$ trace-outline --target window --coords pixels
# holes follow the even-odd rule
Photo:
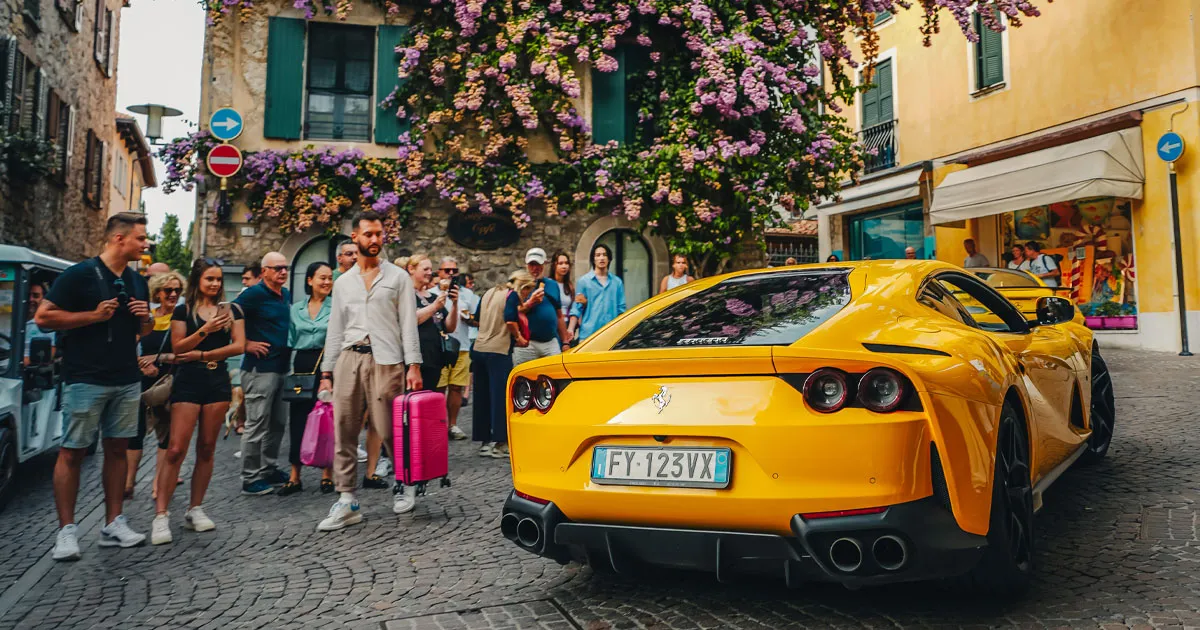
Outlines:
[[[949,319],[973,328],[978,328],[977,324],[967,310],[949,294],[945,287],[935,281],[930,281],[921,291],[918,297],[918,302],[938,312]]]
[[[77,32],[81,29],[83,13],[83,0],[55,0],[55,5],[60,17],[71,31]]]
[[[982,90],[1004,83],[1003,38],[1002,33],[989,28],[979,13],[975,13],[973,19],[975,29],[979,36],[979,41],[974,45],[975,53],[975,64],[976,90]],[[995,11],[996,22],[1000,22],[1002,18],[1000,12]]]
[[[1024,271],[1010,270],[979,270],[977,269],[972,271],[988,285],[995,288],[1038,288],[1042,286],[1029,274]]]
[[[893,120],[893,107],[894,101],[892,67],[893,62],[890,58],[876,63],[873,76],[873,84],[862,95],[862,116],[861,129],[867,129]]]
[[[914,247],[918,259],[926,258],[924,247],[924,217],[921,203],[915,203],[866,214],[854,216],[849,219],[850,247],[850,259],[855,260],[904,259],[905,247]]]
[[[100,209],[103,198],[105,143],[89,128],[87,136],[87,149],[85,165],[83,190],[85,201],[90,207]]]
[[[113,17],[113,12],[107,8],[105,0],[97,0],[96,9],[94,40],[94,58],[98,66],[106,76],[111,76],[111,72]]]
[[[128,164],[119,147],[114,147],[113,174],[113,185],[120,192],[122,196],[126,196],[126,186],[128,182]]]
[[[55,146],[55,155],[56,173],[59,183],[66,183],[67,163],[70,150],[72,112],[70,106],[63,102],[56,91],[50,90],[47,98],[45,138]]]
[[[305,138],[363,141],[370,141],[372,105],[372,69],[374,53],[374,30],[369,28],[326,24],[311,24],[309,38],[308,84]]]
[[[877,26],[883,23],[892,18],[893,14],[890,10],[883,10],[875,13],[874,25]]]
[[[657,132],[653,121],[641,120],[636,99],[631,96],[640,93],[648,79],[645,73],[652,68],[647,48],[635,45],[620,45],[608,53],[618,61],[618,69],[612,72],[601,72],[592,68],[592,113],[593,143],[603,144],[614,140],[621,144],[648,142],[656,136]]]
[[[733,278],[674,303],[637,324],[614,348],[618,350],[707,345],[790,345],[832,317],[850,302],[851,294],[847,279],[849,270],[822,270],[814,271],[764,273]]]
[[[992,332],[1002,332],[1023,333],[1028,332],[1028,324],[1023,315],[1009,302],[998,293],[975,277],[964,273],[949,272],[940,273],[927,283],[925,289],[930,291],[934,287],[940,287],[954,307],[969,314],[970,325]]]
[[[24,14],[40,31],[41,7],[41,0],[25,0],[24,5]]]

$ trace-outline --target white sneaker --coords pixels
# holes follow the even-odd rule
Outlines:
[[[468,437],[465,432],[456,425],[450,427],[449,432],[449,438],[456,441],[461,440],[466,440]]]
[[[241,450],[237,451],[232,455],[236,458],[240,458],[241,456]]]
[[[334,531],[339,530],[347,526],[357,524],[362,521],[362,514],[358,503],[350,503],[339,500],[331,508],[327,517],[318,524],[317,531]]]
[[[385,479],[389,477],[393,474],[393,469],[391,461],[386,457],[381,457],[378,462],[374,474]]]
[[[397,514],[403,514],[411,511],[415,508],[416,494],[416,486],[408,485],[410,486],[404,486],[402,490],[395,492],[394,499],[393,512]]]
[[[171,543],[173,538],[169,525],[169,513],[157,515],[152,522],[151,535],[151,543],[154,545],[159,545]]]
[[[141,545],[145,542],[146,536],[136,532],[129,528],[125,515],[119,515],[112,522],[101,529],[99,546],[128,548]]]
[[[366,462],[368,458],[368,454],[362,447],[358,447],[357,452],[357,460],[359,463]]]
[[[482,445],[479,451],[479,457],[491,457],[495,442],[487,442]]]
[[[74,524],[69,524],[61,528],[58,532],[56,538],[56,543],[53,552],[53,559],[57,561],[69,561],[80,560],[81,554],[77,537],[77,526]]]
[[[494,446],[491,453],[491,457],[498,459],[509,458],[510,455],[508,443],[505,443]]]
[[[215,529],[215,524],[205,513],[202,506],[197,506],[188,510],[185,515],[183,526],[188,529],[198,532],[205,532]]]

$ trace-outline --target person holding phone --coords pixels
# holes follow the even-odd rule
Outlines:
[[[225,359],[242,354],[245,349],[244,321],[240,307],[219,300],[224,295],[223,272],[216,260],[200,259],[193,263],[187,286],[186,303],[177,306],[172,318],[171,343],[178,366],[171,394],[171,419],[170,444],[164,463],[164,468],[157,477],[156,515],[151,526],[151,544],[158,545],[172,542],[168,509],[176,486],[174,482],[188,450],[192,436],[199,424],[189,506],[184,518],[184,527],[199,532],[210,531],[216,527],[201,506],[212,476],[217,438],[232,399],[232,386]]]
[[[473,313],[478,304],[479,299],[472,290],[464,286],[464,276],[460,274],[457,259],[448,256],[442,258],[438,271],[438,285],[431,290],[436,296],[445,293],[452,287],[456,288],[458,295],[458,322],[453,330],[447,330],[448,335],[458,341],[459,347],[457,359],[453,365],[444,365],[436,385],[438,390],[446,395],[449,430],[449,438],[453,440],[464,440],[468,437],[457,424],[459,414],[463,404],[464,392],[469,383],[471,367],[470,350]]]
[[[171,370],[174,359],[170,342],[170,331],[173,314],[181,299],[186,281],[178,272],[169,270],[152,276],[149,286],[152,303],[153,331],[140,339],[139,366],[143,374],[142,385],[143,392],[150,388]],[[128,468],[126,482],[125,499],[133,498],[136,476],[142,455],[147,428],[147,414],[156,412],[147,410],[147,405],[139,404],[138,434],[129,441],[127,453]],[[156,473],[164,468],[163,461],[169,445],[169,421],[164,421],[154,430],[158,438]],[[152,480],[152,498],[157,497],[157,482]],[[177,477],[176,485],[182,482]]]
[[[441,293],[434,293],[432,289],[434,285],[432,263],[428,256],[418,253],[408,259],[408,270],[414,286],[417,311],[417,328],[422,357],[421,369],[423,389],[434,390],[438,384],[443,367],[442,354],[442,334],[455,332],[458,321],[458,289],[447,280]]]

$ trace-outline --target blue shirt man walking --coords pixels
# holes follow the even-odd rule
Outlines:
[[[627,308],[623,281],[618,277],[608,273],[612,258],[611,250],[605,245],[599,244],[593,249],[592,258],[593,270],[582,277],[578,282],[576,300],[570,311],[570,317],[580,320],[579,339],[585,339],[597,330],[625,312]]]
[[[525,315],[528,321],[530,337],[528,346],[513,348],[513,366],[539,358],[561,354],[561,340],[566,329],[561,319],[561,293],[558,285],[554,280],[543,277],[546,254],[542,248],[531,248],[526,255],[526,267],[537,282],[536,287],[528,300],[522,303],[515,291],[508,296],[505,309],[505,322],[517,322],[521,314]]]

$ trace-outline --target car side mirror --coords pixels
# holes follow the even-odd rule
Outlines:
[[[50,338],[46,337],[36,337],[30,341],[29,355],[31,366],[44,367],[52,364],[52,342]]]
[[[1075,306],[1071,301],[1060,297],[1042,297],[1037,300],[1036,308],[1037,324],[1044,326],[1051,326],[1068,322],[1073,320],[1075,316]]]

